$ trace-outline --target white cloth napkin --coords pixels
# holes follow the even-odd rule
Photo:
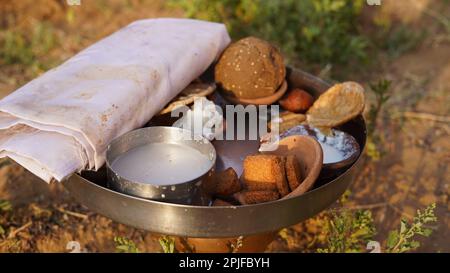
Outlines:
[[[25,85],[0,101],[0,157],[8,156],[47,182],[54,178],[59,181],[80,170],[100,168],[104,164],[106,147],[113,139],[129,131],[142,126],[193,80],[204,72],[231,41],[223,24],[195,20],[163,18],[136,21],[82,51],[64,63]]]

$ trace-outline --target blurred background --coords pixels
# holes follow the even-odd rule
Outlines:
[[[82,0],[0,0],[0,99],[32,79],[63,62],[87,46],[137,19],[159,17],[189,17],[225,23],[233,39],[252,35],[268,40],[280,48],[289,64],[319,76],[331,82],[347,80],[358,81],[366,87],[367,105],[365,115],[368,125],[369,141],[363,166],[357,178],[343,198],[331,209],[303,223],[282,230],[267,250],[272,252],[363,251],[368,240],[375,240],[388,250],[391,237],[402,233],[401,227],[414,227],[414,223],[424,224],[431,232],[418,232],[417,240],[404,251],[450,252],[449,194],[450,134],[450,0],[381,0],[381,5],[368,5],[368,0],[221,0],[98,0],[94,1]],[[68,241],[78,241],[83,249],[90,252],[139,251],[161,252],[161,236],[122,225],[92,212],[71,199],[58,184],[47,185],[12,161],[4,159],[0,162],[0,252],[64,252]],[[438,221],[426,221],[417,217],[416,210],[423,210],[432,204],[437,204],[434,213]],[[177,243],[181,238],[169,238]]]

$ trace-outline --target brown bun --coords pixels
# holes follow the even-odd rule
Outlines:
[[[215,79],[217,84],[226,92],[236,97],[246,99],[254,99],[269,96],[275,93],[285,79],[286,73],[283,56],[276,48],[266,41],[253,37],[247,37],[229,45],[224,51],[215,68]]]

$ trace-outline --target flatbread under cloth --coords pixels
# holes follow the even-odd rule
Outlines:
[[[192,81],[206,70],[231,41],[224,25],[197,20],[162,18],[136,21],[82,51],[64,63],[25,85],[0,101],[0,157],[8,156],[48,183],[53,178],[60,181],[74,173],[86,169],[98,169],[104,164],[106,148],[111,140],[144,124]]]

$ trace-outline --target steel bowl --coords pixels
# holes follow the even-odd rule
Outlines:
[[[106,164],[108,187],[119,192],[137,197],[168,202],[187,204],[204,204],[209,202],[206,193],[203,193],[201,185],[203,180],[214,170],[216,159],[216,152],[214,146],[205,138],[201,136],[194,137],[191,131],[180,128],[172,127],[159,126],[138,129],[127,133],[115,139],[108,145],[106,155]],[[184,181],[171,185],[156,185],[139,181],[132,181],[120,175],[114,168],[113,162],[124,153],[139,146],[145,145],[152,143],[165,143],[178,145],[189,146],[202,153],[209,159],[210,163],[208,171],[199,173],[197,177],[188,181]],[[153,164],[150,162],[142,162],[142,164]]]

